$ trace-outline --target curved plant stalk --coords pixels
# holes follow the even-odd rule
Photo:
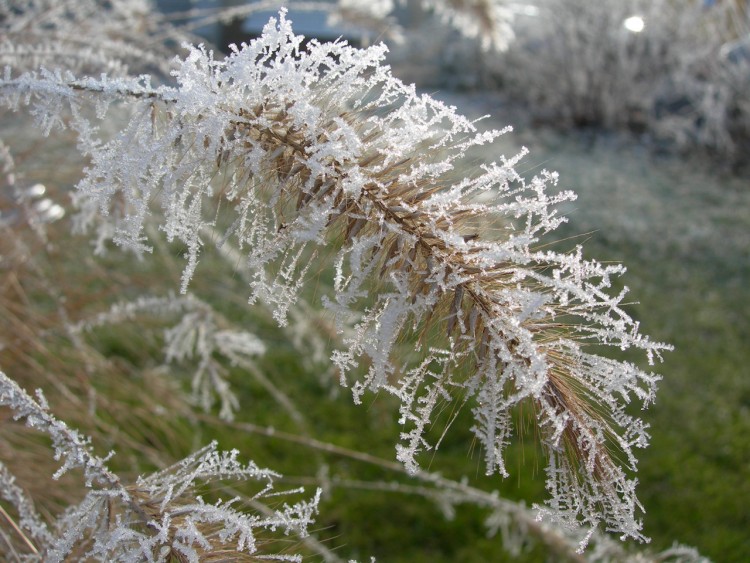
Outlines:
[[[554,206],[573,197],[570,192],[548,193],[558,177],[546,171],[526,182],[514,169],[519,157],[481,166],[462,178],[458,171],[472,146],[490,142],[503,132],[478,133],[473,122],[392,77],[382,62],[385,47],[358,50],[341,43],[320,45],[313,40],[305,52],[283,13],[267,25],[262,36],[219,62],[203,49],[193,48],[174,74],[178,86],[153,89],[147,80],[76,79],[66,74],[28,74],[0,82],[3,103],[12,107],[33,102],[33,110],[47,129],[61,123],[60,112],[67,106],[92,164],[77,190],[83,224],[103,224],[118,243],[141,252],[151,250],[142,228],[153,204],[162,205],[166,237],[183,242],[187,262],[181,287],[185,291],[198,264],[204,226],[225,225],[225,237],[235,239],[253,272],[250,300],[274,304],[277,322],[287,323],[287,310],[308,282],[319,253],[335,253],[334,292],[322,301],[339,319],[359,318],[355,332],[333,356],[344,385],[351,385],[357,402],[366,391],[386,390],[399,398],[404,431],[396,455],[412,473],[418,471],[418,454],[432,447],[424,435],[436,408],[445,401],[471,402],[475,420],[472,430],[485,449],[487,471],[506,475],[503,452],[513,433],[513,409],[530,404],[548,460],[547,485],[551,497],[539,513],[567,527],[604,528],[642,541],[633,449],[647,445],[646,425],[624,409],[634,398],[646,405],[653,400],[658,377],[631,364],[596,355],[593,344],[643,350],[652,362],[669,346],[648,340],[621,305],[627,290],[612,292],[612,283],[625,269],[584,259],[580,247],[569,253],[548,250],[544,237],[563,222]],[[85,106],[116,100],[132,105],[133,118],[111,142],[98,142],[83,115]],[[393,360],[398,341],[414,337],[418,351],[398,366]],[[225,215],[210,211],[218,198]],[[355,368],[368,359],[365,374]]]
[[[535,513],[522,502],[516,502],[499,496],[496,491],[486,491],[472,486],[468,483],[447,478],[437,473],[422,470],[410,475],[401,464],[386,460],[368,453],[317,440],[306,436],[285,432],[278,429],[245,422],[216,421],[205,415],[199,415],[206,423],[227,425],[232,428],[272,439],[285,441],[329,455],[355,460],[397,474],[408,475],[412,482],[389,481],[358,481],[325,474],[316,478],[306,479],[297,477],[291,481],[299,484],[320,486],[326,495],[327,489],[339,487],[351,489],[372,490],[405,495],[418,495],[434,502],[449,520],[459,505],[472,505],[487,509],[490,513],[485,521],[489,532],[502,534],[504,547],[516,558],[531,541],[541,542],[555,558],[567,561],[653,563],[672,561],[683,563],[707,563],[708,559],[701,556],[694,548],[675,544],[672,548],[656,553],[643,550],[629,550],[598,530],[590,533],[590,549],[584,554],[579,553],[581,538],[590,532],[585,530],[568,530],[549,525],[539,519]]]

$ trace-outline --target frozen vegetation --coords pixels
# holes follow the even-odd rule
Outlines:
[[[576,205],[574,192],[558,188],[559,174],[538,167],[527,149],[507,149],[505,126],[495,130],[393,76],[382,43],[361,50],[341,41],[323,43],[297,35],[283,8],[258,37],[220,56],[142,1],[72,2],[38,0],[2,9],[4,75],[0,87],[4,116],[2,162],[8,192],[2,199],[2,267],[9,275],[2,307],[12,321],[0,345],[0,402],[14,420],[0,470],[5,555],[12,560],[63,561],[73,559],[140,561],[300,560],[309,555],[339,561],[337,551],[316,538],[314,521],[336,483],[367,487],[354,479],[330,478],[328,464],[308,455],[301,473],[316,474],[314,491],[276,487],[282,474],[239,459],[240,451],[196,426],[244,430],[318,452],[350,457],[400,474],[401,481],[366,485],[434,499],[448,517],[462,504],[488,510],[486,524],[516,555],[535,542],[548,552],[572,559],[700,560],[696,550],[676,546],[656,555],[618,542],[649,542],[637,493],[638,452],[649,444],[651,430],[640,412],[654,402],[660,376],[650,370],[672,346],[646,337],[633,317],[622,265],[590,258],[581,244],[564,244],[571,227],[563,213]],[[627,92],[623,85],[588,90],[595,100],[558,87],[559,101],[538,95],[532,76],[546,82],[544,67],[526,77],[519,69],[555,60],[534,56],[530,45],[551,41],[524,34],[520,20],[534,12],[505,2],[424,2],[498,61],[507,57],[511,88],[522,88],[541,112],[565,110],[572,121],[633,125],[612,100]],[[357,435],[356,452],[318,439],[284,384],[264,373],[263,358],[278,351],[305,358],[306,369],[335,396],[335,384],[349,390],[355,404],[385,401],[398,428],[391,461],[374,455],[364,433]],[[484,474],[499,481],[519,474],[517,448],[531,439],[546,491],[524,503],[503,498],[492,488],[443,476],[431,459],[455,433],[480,450]],[[39,442],[40,432],[51,440],[56,493],[48,497],[19,471],[24,445]],[[544,2],[534,9],[563,13],[565,30],[594,29],[599,21],[621,22],[626,12],[609,5]],[[124,377],[94,342],[111,338],[127,350],[127,326],[141,326],[134,338],[149,335],[154,323],[164,329],[133,354],[133,364],[152,362]],[[299,435],[255,424],[245,416],[255,405],[240,377],[261,388],[300,431]],[[62,146],[74,189],[54,203],[43,195],[52,175],[41,163]],[[743,139],[722,122],[702,119],[700,144],[734,155]],[[390,21],[396,5],[345,2],[326,8],[353,21]],[[613,44],[618,64],[646,73],[638,46]],[[735,93],[707,111],[717,119],[736,109],[744,120],[743,97]],[[21,162],[33,155],[44,182],[28,182]],[[604,76],[611,59],[593,61],[581,83]],[[158,445],[182,440],[188,451],[174,457]],[[564,48],[597,42],[568,33]],[[189,371],[187,390],[164,375]],[[56,266],[55,259],[64,245],[81,249]],[[651,106],[658,102],[640,89],[632,99]],[[146,280],[129,286],[116,279],[127,274]],[[228,11],[190,13],[227,19]],[[38,295],[42,306],[17,309]],[[67,294],[84,284],[75,306]],[[169,47],[180,41],[183,49],[173,58]],[[230,12],[246,15],[264,3]],[[727,39],[707,25],[706,36]],[[328,400],[321,392],[306,404]]]

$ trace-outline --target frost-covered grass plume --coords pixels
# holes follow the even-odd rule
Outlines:
[[[482,445],[487,473],[508,477],[504,450],[528,417],[545,451],[548,500],[537,509],[540,517],[569,529],[603,530],[643,541],[640,503],[636,496],[636,449],[648,445],[647,425],[634,415],[631,403],[646,406],[654,400],[658,376],[630,363],[602,355],[604,348],[642,351],[651,364],[670,346],[646,338],[623,304],[628,289],[615,289],[624,267],[585,259],[582,250],[556,251],[554,230],[564,221],[557,206],[574,198],[572,192],[556,190],[557,174],[545,171],[526,179],[516,169],[525,152],[474,168],[467,167],[470,148],[491,142],[506,131],[479,131],[477,123],[393,77],[384,62],[384,45],[359,50],[342,42],[302,44],[282,10],[257,39],[237,47],[223,60],[204,47],[187,46],[187,57],[175,61],[174,85],[153,86],[149,77],[77,76],[66,70],[14,71],[8,68],[0,85],[0,102],[16,111],[27,106],[45,132],[60,127],[72,127],[90,164],[75,191],[78,229],[95,231],[101,250],[108,239],[145,257],[153,248],[155,235],[146,225],[155,219],[167,240],[182,243],[186,257],[180,291],[187,293],[208,243],[236,245],[249,272],[248,302],[269,305],[279,325],[289,323],[289,310],[328,262],[333,265],[331,289],[323,292],[321,303],[332,314],[343,337],[330,358],[358,403],[369,393],[388,393],[398,398],[402,431],[395,455],[412,474],[419,471],[423,453],[437,447],[426,434],[442,404],[454,402],[474,413],[470,434]],[[77,509],[82,514],[115,497],[156,534],[95,538],[92,554],[122,547],[155,553],[157,544],[186,553],[213,549],[213,539],[237,542],[238,550],[252,545],[248,523],[227,504],[209,507],[198,500],[171,505],[209,462],[238,468],[234,458],[203,450],[176,469],[128,488],[106,472],[105,461],[76,446],[86,459],[60,451],[104,485]],[[192,317],[168,333],[168,355],[176,360],[194,356],[202,363],[195,380],[199,396],[209,381],[224,382],[212,360],[215,351],[229,356],[247,347],[251,334],[221,332]],[[111,138],[99,133],[95,120],[104,119],[111,105],[128,108],[130,121]],[[279,524],[307,523],[312,512],[306,504],[300,513],[277,515]],[[208,537],[199,526],[221,520],[223,529]],[[226,389],[218,390],[228,412],[237,405]],[[27,413],[44,412],[29,399]]]

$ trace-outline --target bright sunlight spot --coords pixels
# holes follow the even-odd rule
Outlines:
[[[624,20],[623,25],[629,32],[639,33],[643,31],[645,27],[645,23],[644,19],[640,16],[632,16]]]

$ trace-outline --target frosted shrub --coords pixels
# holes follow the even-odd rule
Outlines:
[[[0,86],[1,102],[14,110],[27,105],[45,130],[70,123],[90,163],[76,193],[81,225],[144,255],[152,251],[153,234],[144,227],[154,217],[168,240],[180,242],[186,250],[181,292],[187,292],[207,241],[204,232],[220,232],[219,247],[229,240],[240,249],[249,272],[249,302],[270,305],[281,326],[326,254],[334,263],[333,287],[321,300],[346,335],[331,358],[358,403],[366,393],[387,392],[398,398],[403,431],[395,454],[410,472],[418,473],[421,453],[436,447],[425,434],[445,400],[467,405],[475,416],[471,431],[483,447],[487,472],[507,476],[504,451],[514,434],[516,410],[530,408],[549,462],[546,471],[549,498],[538,514],[569,529],[586,528],[591,535],[597,527],[642,541],[639,503],[635,494],[636,449],[648,445],[647,425],[625,410],[633,400],[647,406],[654,398],[657,376],[628,363],[597,355],[600,345],[642,350],[652,363],[667,346],[647,339],[621,305],[626,292],[611,288],[625,268],[584,259],[580,248],[561,253],[549,247],[550,235],[563,221],[555,206],[575,198],[571,192],[556,192],[557,175],[548,171],[526,180],[514,168],[524,153],[465,172],[470,147],[490,143],[505,131],[478,132],[475,123],[394,78],[383,64],[384,46],[358,50],[339,42],[321,45],[312,39],[305,51],[282,11],[278,20],[270,20],[261,37],[219,61],[203,47],[190,47],[186,58],[176,61],[175,86],[152,87],[149,78],[77,77],[67,71],[7,72]],[[92,106],[102,119],[111,104],[128,107],[130,120],[112,139],[100,138],[86,116]],[[177,337],[191,327],[179,325],[171,340],[176,356],[203,352]],[[216,333],[212,345],[226,352],[236,346]],[[397,342],[414,342],[414,352],[399,353]],[[199,536],[190,531],[193,544],[204,546]]]
[[[705,147],[727,155],[739,150],[749,137],[750,121],[747,112],[747,82],[750,77],[750,67],[744,54],[733,62],[727,52],[737,40],[747,34],[747,14],[742,14],[734,2],[718,2],[709,8],[698,1],[684,2],[672,0],[618,0],[591,2],[584,0],[541,0],[535,3],[539,10],[535,16],[520,19],[516,28],[516,40],[506,54],[493,63],[506,88],[528,103],[531,112],[555,123],[591,124],[647,130],[679,147]],[[629,30],[624,23],[634,17],[643,27]]]
[[[97,75],[101,72],[123,76],[133,72],[150,72],[161,76],[168,75],[170,51],[166,46],[166,41],[184,36],[155,12],[149,0],[110,0],[105,4],[98,0],[15,0],[11,3],[3,2],[0,6],[0,64],[32,70],[44,66],[55,68],[61,67]]]

